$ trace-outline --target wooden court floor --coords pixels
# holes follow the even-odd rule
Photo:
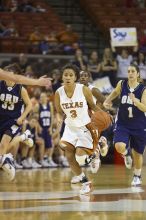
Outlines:
[[[93,175],[87,167],[85,170],[93,183],[93,192],[89,195],[79,196],[80,185],[71,185],[70,181],[72,174],[69,168],[63,168],[32,170],[21,170],[16,172],[16,178],[14,182],[8,182],[4,176],[2,170],[0,173],[0,220],[60,220],[134,220],[146,220],[146,166],[143,170],[143,183],[142,187],[131,187],[130,184],[132,176],[132,171],[127,170],[124,166],[108,165],[102,165],[98,173]]]

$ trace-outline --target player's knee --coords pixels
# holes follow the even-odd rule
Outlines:
[[[115,147],[117,152],[122,153],[123,151],[124,149],[125,151],[125,146],[127,146],[123,143],[119,142],[115,144]]]
[[[76,160],[80,166],[82,166],[86,164],[86,162],[88,155],[80,155],[82,156],[78,155],[75,155]]]
[[[67,146],[67,144],[61,141],[59,143],[59,147],[63,150],[65,150]]]

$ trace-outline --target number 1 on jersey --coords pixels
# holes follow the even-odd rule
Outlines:
[[[129,118],[133,118],[133,116],[132,107],[129,107],[128,109],[129,115],[128,116]]]

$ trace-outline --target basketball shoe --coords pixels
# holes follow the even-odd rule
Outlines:
[[[99,170],[101,162],[99,156],[98,156],[92,160],[90,164],[90,169],[92,173],[97,173],[98,169]]]
[[[134,175],[133,178],[132,182],[131,183],[132,186],[138,186],[142,184],[141,176]]]
[[[27,129],[21,136],[21,137],[25,144],[27,144],[30,148],[33,147],[33,143],[34,145],[33,140],[31,137],[31,132]]]
[[[8,178],[11,182],[15,177],[15,169],[14,160],[12,154],[8,153],[10,154],[4,154],[2,157],[2,161],[1,166],[3,170],[4,170],[7,175]]]
[[[90,193],[92,190],[92,185],[90,181],[82,183],[82,188],[81,186],[80,193],[81,195]]]
[[[72,177],[71,182],[71,184],[81,183],[84,177],[85,178],[86,177],[84,173],[83,172],[78,176],[76,176]]]
[[[101,136],[99,140],[98,147],[99,147],[101,156],[105,157],[107,155],[109,147],[107,143],[107,139],[103,136]]]
[[[132,167],[132,159],[130,155],[128,154],[122,157],[124,157],[124,162],[127,169],[131,169]]]

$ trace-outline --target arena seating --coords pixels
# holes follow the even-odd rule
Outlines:
[[[55,31],[58,32],[62,30],[64,30],[65,26],[63,22],[62,22],[60,18],[48,4],[44,1],[38,0],[34,1],[36,5],[40,5],[41,7],[46,9],[46,12],[39,13],[31,12],[0,12],[0,17],[2,22],[8,27],[9,23],[13,21],[15,24],[19,34],[19,37],[15,38],[11,38],[11,37],[4,38],[4,37],[0,39],[0,46],[1,52],[17,53],[22,52],[28,52],[28,48],[29,44],[28,37],[35,27],[38,26],[42,34],[48,34],[50,30],[51,31]]]
[[[92,20],[100,29],[104,34],[108,36],[107,33],[109,33],[109,28],[112,27],[136,27],[138,31],[138,33],[141,33],[146,27],[146,8],[143,9],[138,7],[128,8],[124,5],[124,1],[122,0],[117,1],[115,0],[89,0],[91,1],[85,0],[80,0],[80,4],[85,11]]]

